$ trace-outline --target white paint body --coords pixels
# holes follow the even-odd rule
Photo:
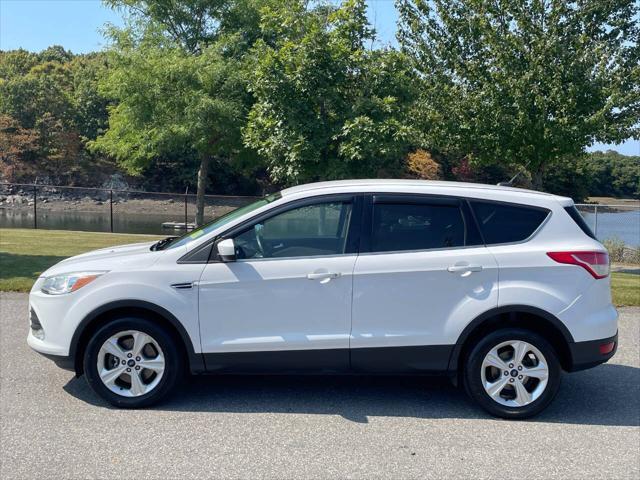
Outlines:
[[[237,219],[182,247],[152,252],[148,243],[99,250],[64,260],[43,273],[30,292],[30,304],[46,331],[43,341],[29,334],[28,344],[41,353],[68,356],[72,336],[84,318],[99,307],[119,300],[139,300],[156,305],[171,313],[184,327],[196,353],[239,352],[455,344],[464,328],[481,314],[499,306],[528,305],[552,314],[564,324],[576,342],[612,337],[617,331],[617,313],[611,303],[609,278],[597,280],[582,268],[553,262],[545,253],[549,251],[604,250],[603,245],[584,234],[563,209],[573,204],[571,199],[519,189],[459,183],[387,180],[364,180],[314,184],[283,190],[281,198]],[[321,195],[374,192],[426,194],[492,200],[548,208],[552,214],[526,243],[417,251],[248,260],[227,263],[187,264],[177,263],[182,256],[253,216],[295,200]],[[109,271],[90,284],[70,294],[50,295],[40,291],[44,278],[65,273],[98,270]],[[193,282],[194,288],[177,290],[170,285]],[[333,274],[325,278],[309,279],[308,274]],[[474,267],[469,271],[448,271],[450,267]]]

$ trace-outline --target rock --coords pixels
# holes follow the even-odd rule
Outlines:
[[[27,202],[26,198],[18,194],[11,196],[7,197],[7,202],[16,205],[21,205]]]
[[[99,200],[97,201],[95,201],[94,204],[97,205],[102,205],[105,203]]]
[[[170,199],[166,201],[169,203],[170,203],[170,204],[175,202],[174,199]]]
[[[27,205],[29,206],[33,206],[34,205],[34,201],[28,201]]]

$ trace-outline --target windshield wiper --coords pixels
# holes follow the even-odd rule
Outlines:
[[[153,244],[150,248],[151,251],[154,251],[161,250],[168,246],[174,239],[179,238],[176,236],[169,236]]]

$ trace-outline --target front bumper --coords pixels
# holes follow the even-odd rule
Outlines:
[[[34,350],[35,351],[44,357],[54,362],[56,366],[62,369],[75,372],[75,365],[74,360],[71,356],[66,356],[54,355],[48,354]]]
[[[598,365],[606,362],[614,356],[618,347],[618,332],[614,336],[602,339],[578,342],[570,343],[569,348],[571,356],[571,364],[570,371],[574,372],[594,367]],[[605,350],[605,354],[601,352],[601,346]],[[608,352],[611,343],[613,343],[613,347]]]
[[[27,339],[27,343],[34,351],[48,359],[53,361],[57,366],[66,370],[75,371],[75,366],[74,360],[70,355],[66,355],[62,350],[53,349],[45,342],[34,336],[33,331],[30,329]]]

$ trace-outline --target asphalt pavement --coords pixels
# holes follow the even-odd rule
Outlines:
[[[259,376],[203,377],[192,379],[179,394],[156,408],[138,411],[117,410],[108,406],[90,390],[83,378],[78,379],[30,350],[27,345],[27,295],[0,293],[0,479],[173,478],[466,478],[527,479],[640,478],[640,308],[621,308],[619,353],[608,363],[591,370],[565,375],[557,399],[543,414],[531,420],[517,422],[496,419],[488,416],[445,380],[404,377],[279,377]]]

